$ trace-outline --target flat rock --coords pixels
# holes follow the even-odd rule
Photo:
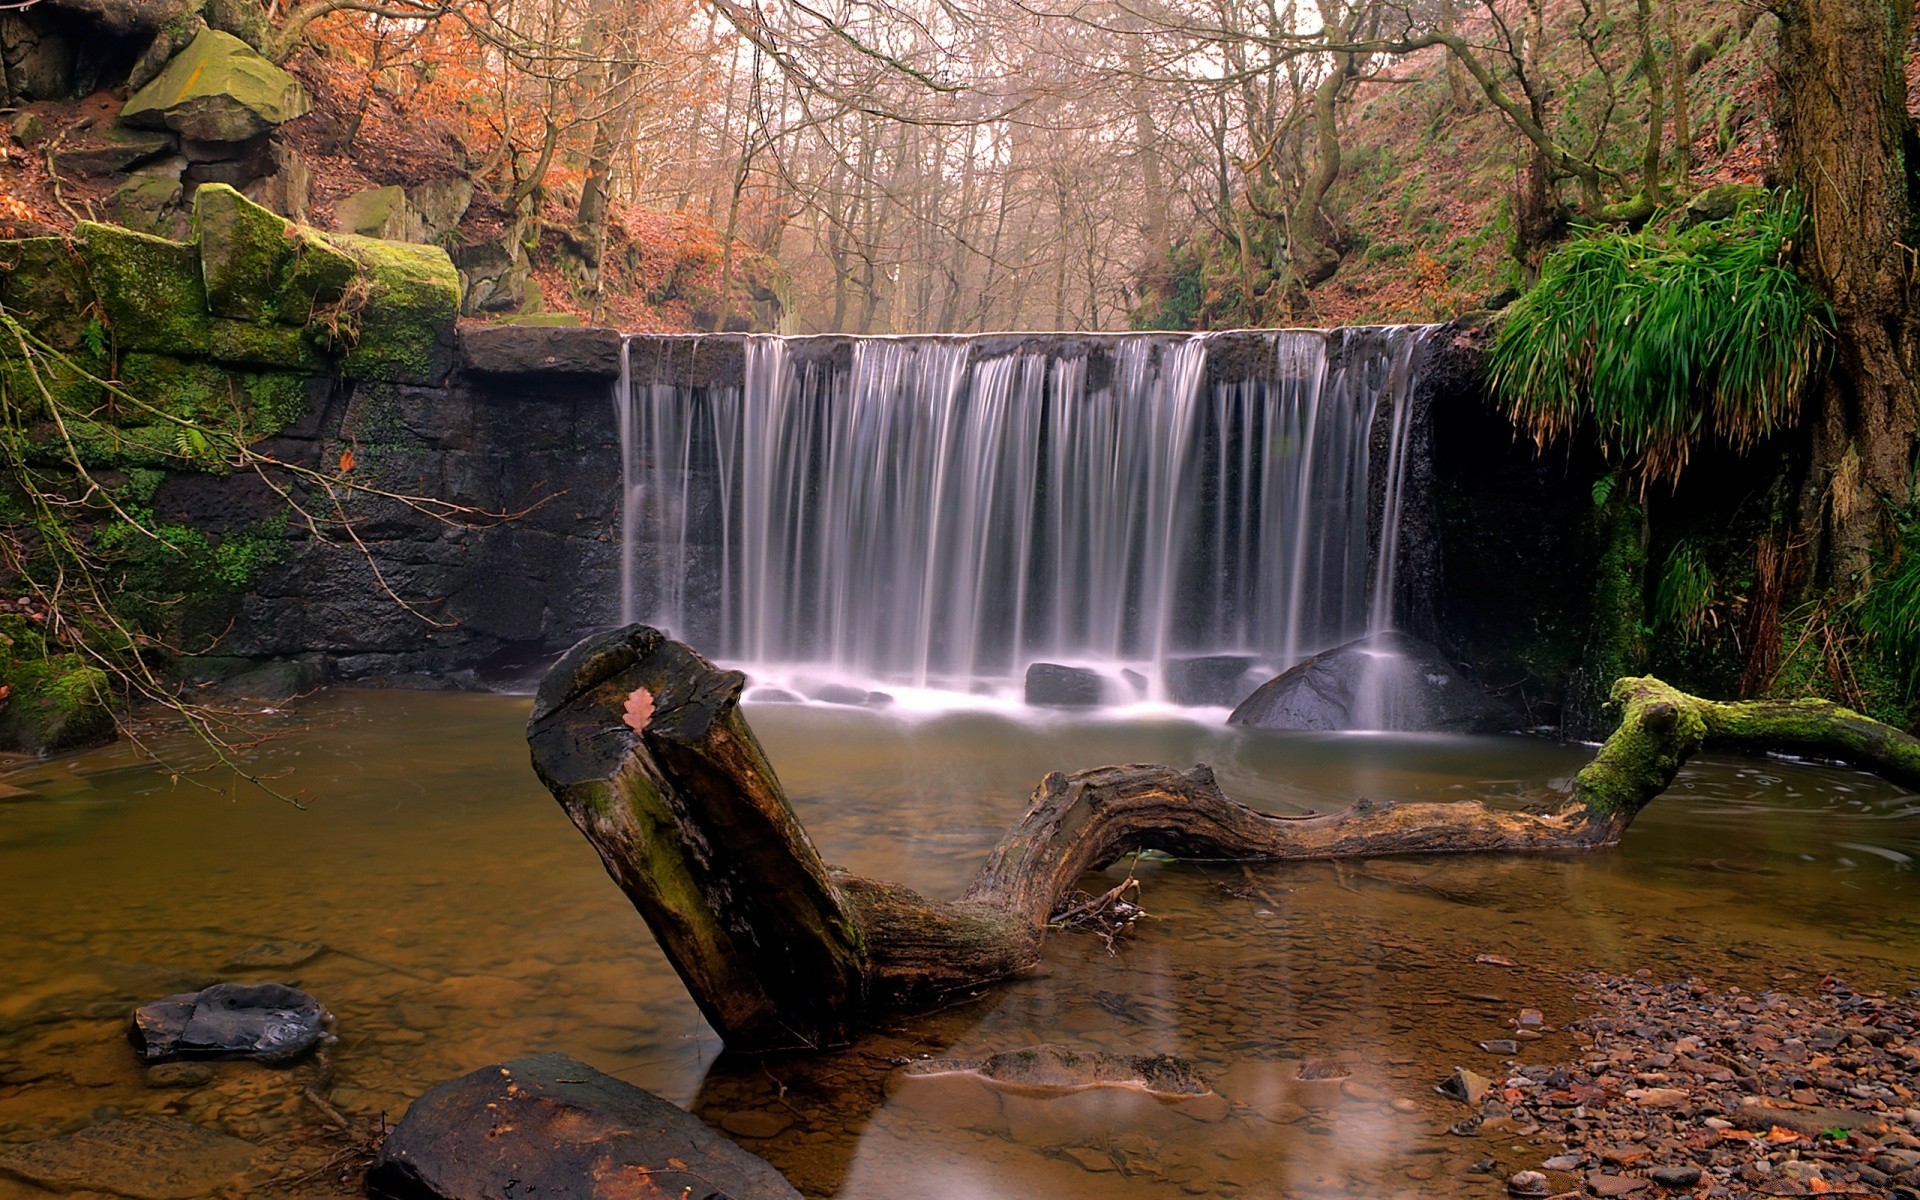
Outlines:
[[[1317,654],[1261,685],[1232,711],[1228,724],[1262,729],[1334,731],[1376,729],[1424,732],[1487,733],[1518,727],[1513,713],[1487,696],[1461,669],[1449,662],[1431,645],[1400,633],[1382,633]]]
[[[0,1156],[0,1172],[58,1192],[103,1191],[138,1200],[190,1200],[227,1187],[251,1166],[257,1152],[254,1146],[225,1134],[170,1118],[139,1117],[118,1119],[15,1148]]]
[[[546,1055],[491,1065],[433,1088],[415,1102],[387,1138],[366,1180],[367,1194],[377,1200],[484,1200],[523,1195],[547,1200],[607,1200],[615,1196],[742,1200],[799,1200],[800,1194],[764,1161],[721,1137],[688,1113],[650,1093],[562,1055]]]
[[[593,377],[611,379],[619,377],[622,338],[618,330],[603,328],[575,328],[540,326],[493,326],[460,330],[462,362],[468,373],[496,377]]]
[[[1809,1106],[1789,1108],[1744,1103],[1730,1117],[1734,1127],[1755,1132],[1765,1132],[1776,1125],[1809,1137],[1814,1137],[1829,1129],[1855,1130],[1887,1122],[1887,1115],[1834,1108]]]
[[[128,1037],[144,1062],[151,1064],[186,1058],[249,1058],[272,1064],[290,1062],[308,1052],[328,1036],[326,1027],[332,1016],[305,992],[278,984],[244,985],[222,983],[197,992],[174,994],[137,1009]]]
[[[172,153],[175,139],[168,133],[107,126],[76,139],[64,140],[54,154],[55,167],[64,176],[91,178],[105,178],[125,172],[136,165]]]

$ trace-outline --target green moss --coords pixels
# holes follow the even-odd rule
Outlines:
[[[281,431],[305,418],[310,410],[308,378],[284,372],[265,372],[245,377],[245,386],[250,402],[251,416],[249,430],[259,436],[268,436]]]
[[[1575,796],[1592,811],[1602,814],[1633,814],[1670,785],[1680,766],[1704,741],[1708,727],[1696,700],[1653,678],[1621,678],[1610,691],[1611,701],[1621,709],[1622,720],[1591,763],[1575,776]]]
[[[240,407],[242,393],[238,380],[227,371],[204,361],[179,359],[167,355],[144,353],[128,353],[121,358],[119,381],[127,391],[144,403],[171,415],[194,420],[205,420],[231,414]],[[136,423],[146,423],[152,419],[137,413],[130,414]]]
[[[284,268],[294,255],[294,229],[284,218],[245,199],[236,189],[224,184],[204,184],[196,190],[194,198],[194,230],[208,303],[213,315],[245,321],[262,321],[274,317],[273,303]]]
[[[98,301],[121,350],[139,350],[187,355],[206,354],[210,347],[210,314],[195,247],[109,225],[81,222],[75,232]]]
[[[4,649],[4,672],[0,672],[8,691],[0,706],[0,747],[41,754],[96,744],[111,739],[115,728],[113,697],[106,672],[71,653],[51,653],[37,626],[19,614],[0,616],[0,649]]]
[[[356,306],[357,325],[342,364],[343,373],[351,378],[411,383],[434,383],[446,372],[445,353],[459,309],[459,280],[450,258],[442,248],[384,241],[340,234],[330,239],[358,263],[365,278],[365,302]]]
[[[86,331],[93,318],[94,293],[85,262],[73,242],[65,238],[36,238],[0,242],[0,306],[48,341],[64,351],[76,351],[86,346]]]
[[[281,319],[291,324],[304,325],[313,320],[320,310],[340,303],[359,271],[355,260],[309,229],[294,227],[293,248],[275,297],[275,308]]]

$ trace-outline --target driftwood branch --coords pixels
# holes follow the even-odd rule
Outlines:
[[[1641,809],[1669,786],[1682,763],[1705,742],[1843,758],[1905,784],[1920,783],[1920,741],[1823,701],[1717,703],[1686,695],[1654,679],[1622,679],[1614,690],[1623,721],[1556,811],[1540,814],[1492,809],[1476,801],[1431,804],[1359,803],[1332,815],[1288,816],[1258,812],[1225,797],[1208,767],[1112,766],[1044,778],[1023,818],[1001,839],[959,900],[936,900],[899,884],[855,876],[827,867],[793,813],[773,770],[737,706],[745,676],[716,668],[654,628],[633,625],[580,642],[544,678],[528,726],[534,767],[644,918],[712,1025],[734,1049],[758,1051],[842,1045],[875,1016],[1013,975],[1036,964],[1051,916],[1083,875],[1147,848],[1190,859],[1283,861],[1470,852],[1529,853],[1586,850],[1616,843]]]

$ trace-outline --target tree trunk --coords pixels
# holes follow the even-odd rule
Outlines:
[[[734,1050],[765,1051],[841,1045],[873,1018],[1016,974],[1037,964],[1049,921],[1079,877],[1146,848],[1192,859],[1277,861],[1464,852],[1560,852],[1612,845],[1704,741],[1841,756],[1905,784],[1920,783],[1920,741],[1823,701],[1712,703],[1648,679],[1621,680],[1614,693],[1626,713],[1621,728],[1574,781],[1564,805],[1547,815],[1490,809],[1476,801],[1424,804],[1369,803],[1326,815],[1280,817],[1229,801],[1207,767],[1116,766],[1045,777],[1024,817],[1002,838],[958,901],[938,901],[897,883],[860,878],[823,865],[737,705],[745,676],[718,669],[653,628],[636,625],[590,637],[576,646],[543,678],[528,727],[534,768],[645,919],[709,1021]]]
[[[1913,374],[1920,335],[1912,288],[1909,177],[1914,134],[1906,109],[1905,61],[1914,15],[1914,0],[1780,0],[1778,127],[1782,164],[1807,206],[1812,234],[1799,252],[1804,266],[1833,307],[1837,327],[1836,358],[1812,415],[1815,461],[1801,507],[1802,542],[1824,547],[1829,582],[1846,595],[1864,586],[1873,551],[1886,543],[1891,510],[1911,500],[1918,415]],[[1812,583],[1818,563],[1802,563],[1800,583]]]

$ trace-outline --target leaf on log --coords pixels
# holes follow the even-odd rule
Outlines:
[[[626,699],[622,716],[623,723],[636,732],[643,732],[651,720],[654,712],[654,703],[652,693],[645,687],[634,688]]]

